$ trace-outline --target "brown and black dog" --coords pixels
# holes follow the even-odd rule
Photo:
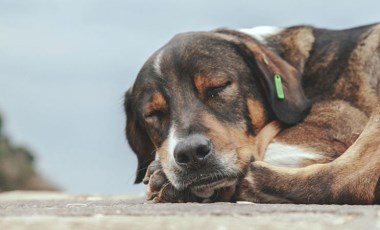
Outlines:
[[[148,198],[157,202],[220,201],[243,200],[257,202],[327,203],[369,204],[380,202],[380,111],[380,23],[346,30],[331,30],[302,26],[286,28],[261,27],[250,29],[233,30],[221,29],[209,32],[195,32],[179,34],[151,56],[140,71],[134,85],[127,92],[125,98],[125,109],[127,116],[126,134],[130,145],[138,157],[137,183],[143,181],[148,184]]]

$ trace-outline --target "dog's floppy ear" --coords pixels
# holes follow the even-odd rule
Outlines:
[[[136,110],[132,94],[132,88],[130,88],[125,95],[124,105],[125,111],[127,117],[126,128],[126,135],[130,146],[137,156],[138,160],[138,167],[137,169],[135,183],[140,183],[144,177],[148,166],[154,160],[155,156],[154,150],[154,146],[146,131],[144,126],[140,123],[137,117]]]
[[[267,47],[261,44],[253,38],[242,33],[230,30],[217,30],[216,32],[226,39],[234,43],[237,47],[238,51],[243,57],[249,66],[254,76],[258,78],[264,89],[265,95],[274,113],[278,120],[285,124],[292,125],[302,120],[308,113],[311,107],[311,102],[306,97],[303,90],[301,81],[300,74],[296,69]],[[284,99],[278,98],[275,83],[275,75],[280,75],[284,94]]]

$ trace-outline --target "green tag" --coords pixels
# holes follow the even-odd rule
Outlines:
[[[274,77],[275,86],[276,90],[276,95],[278,99],[283,100],[285,99],[285,95],[284,95],[282,83],[281,76],[280,74],[275,74]]]

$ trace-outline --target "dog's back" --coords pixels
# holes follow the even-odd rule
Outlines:
[[[369,115],[373,106],[379,101],[380,89],[380,46],[380,24],[366,26],[345,30],[330,30],[307,27],[291,27],[274,36],[267,38],[267,43],[271,47],[286,60],[303,71],[302,77],[305,94],[314,101],[337,99],[345,100]]]
[[[302,77],[305,93],[314,103],[312,110],[303,122],[282,131],[268,148],[265,160],[273,164],[285,166],[300,167],[316,163],[322,163],[332,161],[346,151],[348,147],[352,145],[363,129],[372,111],[379,104],[380,96],[380,35],[380,24],[344,30],[330,30],[307,27],[295,27],[283,30],[280,34],[267,38],[269,46],[273,47],[284,59],[303,69]],[[299,47],[308,48],[308,54],[302,67],[298,65],[302,62],[289,52],[299,49]],[[299,36],[312,37],[312,46],[295,46],[293,38]],[[286,41],[290,44],[284,47]]]

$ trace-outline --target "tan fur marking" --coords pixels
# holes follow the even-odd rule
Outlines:
[[[260,130],[259,134],[255,137],[246,135],[243,126],[241,127],[237,126],[233,127],[229,125],[224,125],[220,123],[214,118],[208,114],[203,115],[205,123],[210,129],[208,136],[212,139],[216,149],[222,153],[230,152],[234,153],[236,151],[239,162],[238,163],[241,167],[245,167],[246,163],[253,159],[258,160],[262,160],[265,152],[268,145],[272,140],[281,130],[280,124],[276,121],[270,123]]]
[[[266,120],[266,116],[265,111],[263,105],[259,101],[248,98],[247,100],[247,104],[250,120],[251,118],[252,124],[255,128],[256,131],[260,130],[265,124]]]
[[[194,82],[195,86],[198,91],[198,92],[203,93],[204,89],[205,89],[206,81],[207,80],[203,75],[199,75],[194,78]]]
[[[168,169],[168,160],[169,142],[168,144],[169,140],[167,138],[163,143],[160,148],[156,149],[156,154],[158,154],[161,163],[164,170],[164,171]]]
[[[155,92],[152,96],[150,101],[151,102],[147,103],[145,110],[145,115],[148,114],[153,111],[158,110],[166,109],[167,108],[167,104],[165,99],[160,92]]]
[[[156,92],[152,97],[151,107],[155,109],[158,109],[166,106],[166,101],[162,95],[162,94]]]
[[[244,124],[234,126],[223,124],[221,123],[210,114],[205,113],[201,115],[204,123],[210,130],[207,136],[212,140],[214,145],[217,152],[229,155],[232,159],[234,155],[237,154],[237,159],[236,165],[242,170],[252,158],[255,153],[255,137],[246,135]],[[231,167],[235,167],[234,163],[230,161]]]
[[[231,138],[231,132],[237,128],[228,127],[228,125],[224,125],[220,123],[217,119],[210,114],[206,113],[205,113],[201,115],[203,116],[202,120],[206,126],[207,127],[208,127],[210,131],[209,130],[208,136],[214,141],[214,145],[218,148],[225,149],[232,148],[237,145],[237,142],[235,138]]]

